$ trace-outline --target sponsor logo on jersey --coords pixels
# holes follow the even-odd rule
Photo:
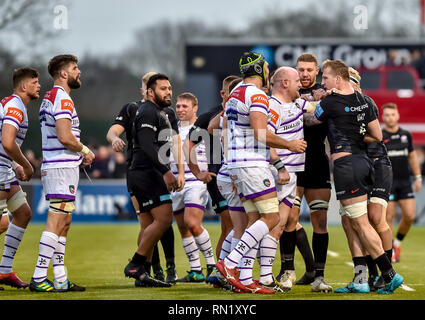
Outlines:
[[[363,110],[368,108],[368,104],[364,104],[359,106],[353,107],[346,106],[344,110],[346,111],[344,112],[362,112]]]
[[[61,101],[61,110],[71,111],[69,112],[73,113],[74,109],[74,106],[72,101],[68,99],[64,99],[62,100]]]
[[[406,135],[402,135],[401,138],[401,142],[403,143],[407,143],[408,141],[408,139]]]
[[[323,108],[319,105],[321,104],[317,104],[316,106],[315,113],[316,118],[319,118],[324,112]]]
[[[22,111],[20,109],[14,108],[8,108],[8,110],[6,114],[6,116],[9,116],[17,120],[18,120],[19,123],[22,123],[24,119],[24,115]]]
[[[261,94],[256,94],[251,97],[251,102],[254,104],[262,104],[268,107],[269,106],[269,102],[267,97],[265,95]]]
[[[279,116],[275,111],[271,109],[270,111],[271,115],[271,119],[270,119],[272,123],[276,125],[279,118]]]

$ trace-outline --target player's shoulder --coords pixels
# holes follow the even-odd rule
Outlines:
[[[5,97],[2,99],[0,101],[1,106],[4,108],[8,106],[17,104],[17,100],[19,100],[15,95],[11,95],[6,97]]]
[[[400,136],[403,135],[411,136],[411,135],[410,131],[406,130],[405,128],[399,127],[399,132]]]

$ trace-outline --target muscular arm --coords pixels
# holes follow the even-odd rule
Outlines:
[[[61,119],[56,120],[56,127],[58,139],[61,144],[69,150],[73,152],[81,152],[83,148],[83,144],[76,138],[72,132],[72,123],[69,119],[65,118]]]
[[[364,138],[364,141],[368,143],[374,142],[378,142],[382,141],[382,132],[381,128],[377,119],[374,120],[368,123],[367,130],[367,132]]]
[[[125,129],[124,127],[118,124],[113,124],[110,128],[107,133],[106,138],[109,143],[111,143],[113,150],[117,152],[122,152],[125,146],[125,142],[119,137],[124,133]]]
[[[16,142],[16,138],[18,131],[14,126],[8,124],[4,124],[2,128],[1,139],[3,147],[8,156],[18,164],[24,168],[27,167],[27,168],[31,167],[31,164],[23,154],[19,146]]]
[[[312,112],[307,112],[303,114],[304,123],[306,126],[310,126],[317,125],[323,123],[322,121],[318,120],[316,116],[315,115],[314,111]]]
[[[418,192],[421,190],[422,186],[422,177],[419,163],[416,151],[414,150],[409,153],[408,158],[409,165],[414,176],[415,176],[415,180],[413,186],[413,190],[414,192]]]
[[[221,113],[219,113],[212,119],[211,120],[209,123],[207,130],[209,134],[213,135],[215,129],[219,129],[220,119]]]

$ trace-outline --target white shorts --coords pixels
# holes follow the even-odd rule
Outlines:
[[[234,193],[232,187],[232,182],[225,181],[223,180],[217,179],[217,186],[221,194],[227,201],[229,210],[234,211],[245,212],[245,210],[241,200],[240,201],[239,195]]]
[[[240,199],[243,197],[247,200],[253,199],[265,194],[271,193],[276,191],[275,182],[274,178],[269,168],[270,167],[243,167],[241,168],[235,168],[229,169],[230,175],[231,178],[238,191]]]
[[[175,214],[179,214],[184,212],[185,207],[195,207],[200,209],[205,210],[206,206],[208,202],[208,193],[206,184],[202,183],[186,183],[182,191],[176,192],[171,193],[173,212]]]
[[[9,192],[11,187],[11,185],[19,185],[19,183],[16,177],[15,172],[11,169],[7,171],[0,171],[0,191],[4,191]]]
[[[56,168],[46,169],[42,170],[41,175],[41,179],[46,200],[53,198],[59,198],[66,199],[75,200],[75,196],[77,191],[79,180],[79,167],[75,167],[73,168]]]
[[[284,203],[288,206],[292,208],[296,195],[297,178],[296,173],[292,172],[289,172],[290,180],[288,184],[284,185],[279,185],[278,182],[278,172],[276,168],[272,167],[270,169],[273,175],[275,181],[277,193],[279,204],[283,202]]]

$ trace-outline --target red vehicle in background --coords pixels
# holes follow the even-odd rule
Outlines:
[[[400,119],[399,123],[401,127],[411,132],[413,140],[413,144],[417,146],[425,146],[425,91],[423,88],[422,82],[415,68],[408,66],[383,66],[375,69],[359,69],[361,76],[361,83],[362,91],[373,99],[377,105],[381,114],[383,105],[391,102],[397,104],[400,115]]]

